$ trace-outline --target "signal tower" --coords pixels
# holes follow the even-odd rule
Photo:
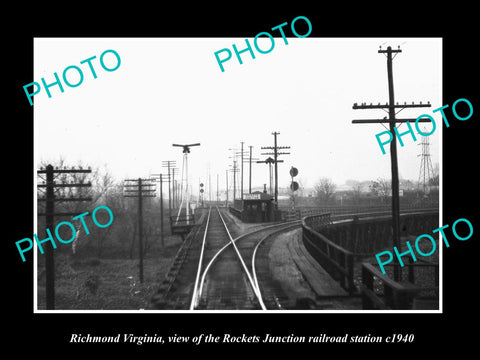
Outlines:
[[[186,224],[189,225],[190,221],[189,213],[190,209],[190,197],[188,185],[188,155],[190,152],[190,147],[197,146],[201,143],[196,143],[194,144],[183,145],[177,144],[173,144],[174,147],[183,147],[183,156],[182,175],[181,188],[182,186],[181,195],[181,203],[179,207],[178,212],[176,219],[175,224],[179,224],[178,223],[181,213],[182,208],[185,203],[186,217]]]

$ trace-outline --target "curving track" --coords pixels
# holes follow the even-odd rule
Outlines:
[[[301,220],[265,226],[234,238],[225,217],[220,209],[210,207],[205,225],[199,232],[203,230],[201,241],[197,238],[192,244],[185,260],[180,264],[181,270],[164,295],[162,308],[200,310],[262,310],[283,309],[282,304],[288,303],[288,298],[283,292],[281,285],[273,280],[269,265],[270,261],[268,256],[270,240],[280,233],[291,230],[301,225]],[[332,217],[332,223],[341,222],[346,215]]]
[[[210,207],[203,238],[197,273],[190,306],[191,310],[205,307],[219,309],[251,309],[262,308],[263,303],[249,271],[217,206],[213,211]]]
[[[265,310],[273,308],[279,308],[277,299],[281,292],[281,288],[266,279],[264,270],[260,286],[255,260],[260,244],[274,233],[293,226],[299,226],[299,222],[270,225],[234,238],[231,233],[219,208],[210,209],[203,237],[195,282],[190,305],[191,310],[197,309],[216,310],[222,309],[227,310]],[[267,293],[268,300],[266,305],[262,293]]]

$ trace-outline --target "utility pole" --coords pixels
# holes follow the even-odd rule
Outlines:
[[[177,195],[178,184],[177,183],[178,181],[174,179],[173,180],[173,189],[172,187],[173,193],[172,205],[174,210],[175,209],[178,202]],[[175,176],[175,174],[173,174],[173,179]]]
[[[233,163],[232,169],[228,170],[229,171],[233,172],[233,197],[232,202],[233,206],[235,206],[236,194],[236,180],[237,172],[239,172],[239,171],[237,163],[237,155],[239,154],[238,149],[234,148],[230,148],[227,150],[232,151],[232,156],[229,156],[229,159],[232,159]],[[228,165],[231,166],[232,166],[232,165]]]
[[[176,209],[175,208],[178,202],[177,189],[178,187],[177,180],[175,180],[175,176],[179,174],[179,169],[177,168],[171,168],[172,184],[172,209]]]
[[[226,203],[226,208],[228,208],[228,168],[226,171],[226,201],[225,205]]]
[[[249,146],[249,193],[251,193],[251,189],[252,173],[252,161],[255,160],[260,160],[257,158],[252,158],[252,150],[253,146]]]
[[[239,171],[239,170],[237,166],[237,162],[234,157],[233,163],[233,167],[232,165],[228,165],[232,167],[232,168],[227,170],[227,175],[228,173],[228,172],[232,172],[233,180],[233,197],[232,202],[233,206],[236,198],[236,175]],[[228,176],[227,178],[227,197],[228,195]]]
[[[171,211],[172,209],[171,188],[171,169],[175,167],[176,165],[176,161],[173,161],[170,160],[166,161],[162,161],[162,167],[167,167],[168,188],[169,210],[169,217],[173,216]]]
[[[236,195],[236,174],[238,171],[236,161],[235,159],[233,162],[233,200],[235,203]]]
[[[251,194],[251,188],[252,170],[252,146],[249,146],[249,194]]]
[[[151,179],[155,180],[158,179],[160,184],[160,190],[159,188],[160,196],[160,236],[162,249],[166,248],[165,247],[164,240],[164,220],[163,199],[163,187],[162,185],[164,181],[170,183],[170,180],[168,174],[151,174]]]
[[[45,174],[46,177],[42,183],[37,185],[38,190],[42,191],[45,187],[45,197],[38,197],[38,201],[46,201],[45,213],[38,213],[39,216],[45,216],[46,224],[46,228],[50,230],[54,229],[54,222],[55,216],[75,216],[80,214],[73,212],[55,212],[55,201],[65,202],[74,201],[92,201],[91,197],[83,196],[78,189],[78,193],[75,197],[71,191],[72,188],[91,187],[91,182],[86,183],[84,178],[77,179],[75,175],[69,183],[66,178],[61,179],[61,183],[54,182],[55,175],[64,174],[82,174],[91,173],[91,169],[74,168],[70,169],[63,168],[63,169],[54,168],[50,163],[45,169],[41,168],[36,174],[43,179],[40,174]],[[49,246],[45,248],[45,263],[46,285],[46,309],[51,310],[55,309],[55,269],[53,248]],[[54,193],[61,188],[69,188],[70,192],[69,197],[63,196],[56,196]]]
[[[124,197],[134,197],[138,198],[138,219],[139,247],[139,277],[140,283],[143,283],[143,216],[143,198],[148,197],[155,197],[155,189],[151,187],[156,185],[150,179],[145,179],[140,178],[136,179],[126,179],[124,185]]]
[[[244,143],[242,140],[241,145],[241,200],[243,200],[243,183],[244,173],[243,169],[244,159],[244,154],[243,147]]]
[[[279,155],[290,154],[289,152],[280,152],[277,150],[282,149],[290,149],[290,146],[278,146],[277,143],[277,135],[281,134],[278,132],[273,132],[272,135],[274,135],[274,146],[272,147],[261,147],[261,149],[272,149],[274,153],[262,153],[262,155],[274,155],[274,165],[275,187],[275,191],[274,195],[275,209],[278,209],[278,157]]]
[[[393,79],[393,71],[392,69],[393,55],[402,52],[400,49],[394,51],[390,46],[385,50],[379,49],[377,53],[386,54],[387,58],[388,92],[389,90],[389,103],[384,105],[366,105],[366,103],[360,105],[354,104],[352,109],[388,109],[389,118],[381,119],[353,120],[352,123],[388,123],[390,126],[390,132],[392,136],[392,140],[390,144],[391,167],[392,209],[393,246],[397,247],[398,250],[401,251],[400,235],[400,218],[399,193],[398,160],[397,156],[396,135],[395,128],[397,123],[403,123],[412,121],[423,122],[429,122],[429,119],[395,119],[396,114],[395,109],[400,108],[399,112],[405,108],[430,107],[430,104],[413,104],[395,105]],[[394,281],[400,281],[401,277],[401,270],[399,266],[394,266]]]

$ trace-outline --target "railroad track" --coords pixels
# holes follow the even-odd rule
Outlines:
[[[272,234],[293,226],[299,226],[299,222],[287,224],[278,224],[265,227],[234,238],[229,230],[226,221],[218,208],[209,210],[211,224],[207,224],[204,236],[198,268],[190,309],[225,309],[264,310],[278,307],[276,301],[270,301],[282,290],[272,282],[267,280],[264,273],[261,279],[265,281],[260,287],[255,260],[260,245]],[[218,241],[218,235],[222,233],[228,240]],[[264,300],[265,289],[268,289],[268,301]],[[268,262],[262,260],[262,264],[268,266]],[[208,255],[204,249],[211,250]],[[218,231],[218,227],[222,227],[222,231]]]
[[[197,237],[180,253],[182,260],[174,263],[174,276],[166,279],[157,293],[152,300],[156,308],[161,309],[220,310],[262,310],[282,308],[278,300],[284,297],[280,286],[273,281],[269,275],[268,258],[260,249],[275,234],[300,225],[300,221],[269,225],[253,231],[235,237],[229,226],[228,220],[218,207],[209,209],[204,226],[197,230]]]
[[[202,227],[196,230],[197,236],[201,234],[201,240],[197,237],[183,250],[181,260],[176,264],[175,276],[171,279],[166,281],[163,290],[159,290],[162,299],[156,303],[156,308],[165,309],[216,310],[271,310],[284,309],[289,301],[288,297],[283,293],[281,285],[273,280],[269,265],[269,247],[271,240],[280,233],[291,230],[302,225],[300,220],[265,226],[261,228],[235,237],[229,227],[228,221],[219,208],[209,208],[206,222]],[[353,215],[367,215],[380,216],[380,213],[366,213],[364,214],[348,214],[332,216],[331,223],[342,222]]]

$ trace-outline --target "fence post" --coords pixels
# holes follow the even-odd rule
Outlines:
[[[348,290],[350,295],[354,293],[355,289],[354,280],[354,258],[352,254],[346,254],[347,259],[346,260],[346,266],[348,274]]]
[[[334,254],[338,254],[338,261],[340,266],[344,269],[346,268],[346,263],[347,263],[346,259],[346,255],[344,252],[340,252],[336,249],[333,249]],[[344,274],[337,270],[336,271],[336,272],[340,273],[339,279],[340,277],[340,285],[345,289],[348,283],[348,275]],[[330,253],[329,256],[330,258]]]
[[[372,274],[368,271],[367,267],[362,264],[362,280],[363,286],[364,288],[373,292],[373,278]],[[366,291],[362,291],[361,297],[362,299],[362,308],[365,309],[372,309],[373,307],[373,301],[366,295]]]

